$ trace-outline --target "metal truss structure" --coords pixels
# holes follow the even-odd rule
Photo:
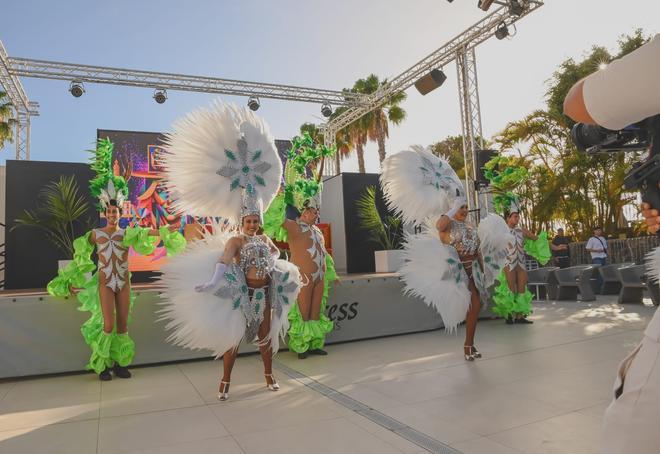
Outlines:
[[[459,85],[464,155],[466,167],[466,186],[468,191],[470,208],[479,206],[474,189],[476,177],[476,152],[482,145],[476,141],[482,136],[476,69],[475,47],[490,38],[502,24],[509,26],[543,6],[543,2],[539,0],[517,0],[523,7],[522,14],[514,15],[507,6],[501,6],[445,44],[397,76],[389,80],[388,85],[369,95],[340,91],[310,88],[296,86],[242,81],[209,77],[124,69],[9,57],[4,47],[0,41],[0,84],[8,94],[9,99],[15,110],[16,134],[16,159],[30,159],[30,117],[38,115],[37,104],[29,101],[20,82],[18,76],[82,82],[142,87],[164,90],[173,90],[265,98],[314,103],[346,107],[343,112],[322,126],[325,144],[332,145],[339,131],[361,117],[386,103],[394,93],[405,90],[430,71],[456,61]],[[332,174],[336,171],[334,162],[327,162],[326,173]]]
[[[6,93],[10,103],[14,108],[14,117],[13,119],[15,127],[14,139],[16,147],[15,159],[30,159],[30,120],[32,116],[39,116],[37,102],[30,102],[19,79],[9,71],[9,57],[1,41],[0,43],[0,84]]]
[[[29,103],[18,76],[27,77],[62,80],[81,83],[96,83],[149,88],[161,90],[172,90],[264,98],[323,104],[334,106],[359,106],[364,95],[339,91],[278,84],[263,83],[208,77],[85,65],[21,58],[10,58],[0,41],[0,82],[15,110],[16,140],[16,159],[30,159],[30,117],[38,115],[36,103]]]
[[[368,96],[361,105],[348,108],[324,125],[324,138],[327,145],[333,144],[338,131],[370,112],[385,104],[393,94],[411,87],[416,81],[434,69],[439,69],[456,60],[459,87],[459,98],[461,106],[462,131],[464,139],[463,147],[466,169],[466,187],[470,209],[477,208],[479,204],[474,185],[476,178],[476,150],[482,145],[476,141],[482,136],[481,118],[478,93],[475,50],[478,45],[495,35],[496,30],[504,24],[509,27],[545,4],[541,0],[518,0],[524,9],[520,15],[513,14],[507,6],[501,6],[442,46],[394,78],[390,79],[387,86]]]
[[[483,148],[483,137],[478,88],[475,50],[473,46],[470,50],[462,49],[457,52],[456,63],[461,119],[463,143],[462,142],[465,168],[465,181],[468,203],[468,209],[479,209],[479,198],[476,192],[475,182],[477,178],[477,151]]]
[[[210,77],[106,67],[85,65],[21,58],[9,58],[9,73],[16,76],[51,79],[89,83],[109,84],[157,89],[186,91],[251,97],[266,98],[342,106],[358,104],[362,96],[354,93],[344,93],[340,91],[276,84],[243,81]]]

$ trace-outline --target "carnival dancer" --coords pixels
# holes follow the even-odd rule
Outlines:
[[[505,318],[507,324],[533,324],[527,317],[532,311],[531,306],[533,295],[527,288],[526,256],[529,255],[535,258],[541,265],[545,265],[551,257],[547,232],[542,232],[537,235],[519,225],[521,208],[519,197],[511,191],[524,182],[528,176],[527,171],[524,167],[516,165],[513,158],[498,156],[489,161],[485,166],[484,176],[490,181],[490,189],[494,195],[493,200],[495,211],[503,216],[511,232],[512,240],[507,246],[507,259],[502,271],[498,277],[499,283],[495,290],[492,298],[494,302],[493,312]]]
[[[336,149],[320,145],[314,146],[313,141],[307,132],[301,137],[295,137],[288,155],[284,186],[265,215],[265,233],[277,240],[287,242],[291,253],[290,261],[300,269],[303,285],[297,300],[297,304],[289,313],[288,347],[298,354],[298,359],[305,359],[309,354],[318,355],[328,355],[323,349],[326,335],[333,329],[333,323],[325,313],[330,284],[337,279],[333,261],[325,246],[323,234],[316,225],[320,215],[322,183],[320,181],[324,159],[332,156]],[[319,163],[320,170],[310,178],[306,176],[313,163]]]
[[[112,380],[111,370],[119,378],[131,378],[131,373],[126,367],[132,363],[136,345],[127,332],[134,298],[130,286],[130,274],[128,270],[128,252],[130,247],[142,255],[152,254],[161,239],[170,256],[185,249],[185,238],[177,231],[178,225],[164,226],[158,230],[136,227],[119,228],[119,223],[122,213],[123,204],[129,193],[124,178],[113,174],[111,164],[113,145],[108,139],[101,139],[98,143],[92,167],[98,174],[89,184],[93,195],[99,199],[99,209],[104,213],[107,223],[106,227],[94,229],[74,241],[74,260],[65,268],[60,270],[57,277],[49,283],[47,289],[50,295],[63,297],[75,294],[80,304],[80,310],[91,312],[91,316],[81,327],[82,336],[93,351],[87,369],[99,374],[99,379],[105,381]],[[91,257],[95,245],[98,253],[98,270]]]
[[[279,347],[279,337],[284,336],[288,328],[288,313],[301,288],[300,274],[294,265],[279,259],[279,251],[268,237],[260,234],[264,201],[270,202],[277,191],[282,173],[282,166],[266,124],[249,110],[216,102],[211,108],[194,111],[175,124],[172,132],[166,136],[166,153],[164,157],[167,184],[176,192],[175,206],[177,211],[203,216],[217,216],[228,220],[233,224],[229,230],[217,228],[203,239],[192,244],[186,253],[172,260],[164,267],[161,282],[165,287],[163,317],[172,333],[169,338],[173,343],[192,349],[206,349],[223,358],[223,374],[219,385],[218,400],[228,400],[231,374],[241,341],[256,342],[263,358],[266,387],[273,392],[280,388],[272,373],[272,357]],[[211,276],[207,282],[199,283],[205,276]]]
[[[421,234],[407,234],[404,255],[405,263],[400,270],[405,286],[404,292],[421,298],[441,315],[446,331],[455,331],[458,324],[466,320],[464,356],[467,361],[473,361],[482,356],[473,343],[482,299],[487,300],[488,290],[506,260],[506,246],[510,241],[510,233],[502,218],[491,214],[481,221],[478,230],[467,222],[468,209],[463,186],[454,171],[446,160],[432,154],[430,150],[415,146],[410,150],[403,151],[389,157],[384,161],[381,181],[386,201],[390,208],[400,213],[405,223],[423,223]]]

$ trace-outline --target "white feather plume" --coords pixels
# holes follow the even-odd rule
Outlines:
[[[240,344],[245,332],[246,323],[242,311],[233,309],[231,304],[225,304],[212,293],[194,291],[194,285],[206,281],[212,276],[215,265],[222,254],[227,240],[231,237],[228,233],[220,232],[208,235],[202,240],[190,243],[185,252],[169,259],[167,264],[162,267],[159,282],[166,288],[161,296],[163,300],[160,319],[168,320],[165,328],[172,331],[167,340],[184,348],[209,350],[217,357]]]
[[[237,152],[237,143],[242,137],[247,143],[248,150],[252,153],[261,149],[260,161],[267,163],[272,167],[262,174],[266,185],[255,187],[266,209],[276,194],[280,184],[282,165],[267,124],[246,107],[239,107],[215,101],[209,109],[202,108],[189,113],[174,123],[172,132],[166,134],[163,160],[168,188],[176,197],[174,207],[178,212],[193,214],[199,216],[219,216],[237,223],[241,207],[241,188],[231,189],[232,180],[216,173],[222,168],[231,163],[225,151]]]
[[[449,267],[447,259],[458,258],[454,249],[444,244],[435,236],[432,230],[427,233],[407,236],[404,252],[404,264],[399,271],[405,284],[404,293],[419,297],[441,315],[445,327],[450,333],[464,320],[470,306],[470,292],[466,283],[467,275],[457,283],[456,275]]]
[[[429,149],[425,149],[420,146],[412,146],[410,150],[405,150],[388,157],[383,163],[380,179],[386,202],[391,209],[401,214],[405,222],[420,222],[429,217],[436,217],[448,210],[457,194],[464,197],[464,188],[459,178],[446,160],[432,154]]]
[[[245,334],[246,328],[246,321],[242,310],[233,308],[231,301],[224,301],[212,292],[195,292],[194,286],[207,280],[211,277],[218,259],[223,253],[225,245],[232,235],[216,227],[213,234],[207,234],[203,240],[192,242],[183,254],[170,258],[167,264],[161,268],[162,273],[158,280],[165,288],[161,296],[162,300],[159,312],[161,320],[167,320],[166,329],[172,331],[167,340],[184,348],[210,350],[217,358],[229,350],[238,347]],[[274,355],[278,351],[280,338],[284,339],[289,327],[288,314],[295,303],[302,285],[299,270],[295,265],[283,260],[276,260],[276,273],[288,273],[289,278],[287,282],[295,285],[282,284],[282,294],[289,304],[282,304],[282,312],[272,311],[270,331],[264,342],[270,341]],[[278,290],[271,285],[270,292],[271,305],[274,306],[274,299]]]
[[[514,239],[509,228],[503,218],[495,214],[490,214],[480,221],[477,232],[480,242],[480,252],[484,265],[483,270],[484,274],[485,288],[489,288],[493,283],[505,265],[508,245],[512,243]]]
[[[279,346],[280,337],[283,341],[289,329],[289,322],[288,315],[293,306],[296,302],[299,293],[302,287],[302,279],[298,267],[287,261],[277,259],[275,266],[278,273],[289,273],[289,280],[296,283],[296,288],[285,294],[289,302],[287,305],[282,305],[282,312],[278,315],[274,309],[271,316],[271,325],[267,340],[270,341],[273,354],[277,353]],[[271,298],[271,308],[273,305],[273,298],[275,298],[276,289],[271,285],[270,300]]]

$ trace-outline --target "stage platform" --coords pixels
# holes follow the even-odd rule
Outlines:
[[[612,387],[618,364],[639,340],[655,308],[649,305],[616,305],[616,296],[599,297],[594,303],[567,301],[535,304],[534,325],[507,325],[501,320],[482,321],[478,324],[476,340],[484,358],[468,364],[462,357],[463,327],[454,336],[438,330],[428,332],[331,345],[328,356],[299,360],[291,352],[281,352],[275,359],[274,372],[282,388],[277,394],[265,389],[259,355],[238,358],[234,371],[229,402],[218,402],[215,397],[222,363],[206,360],[133,368],[133,379],[102,382],[92,373],[0,381],[0,451],[4,454],[43,452],[67,454],[110,453],[262,454],[289,453],[421,454],[431,452],[451,454],[597,454],[603,413],[612,398]]]
[[[88,313],[77,311],[78,302],[73,298],[56,298],[38,290],[0,291],[0,378],[80,371],[88,361],[89,351],[80,334],[80,326],[88,317]],[[343,274],[330,293],[327,314],[335,323],[335,330],[326,338],[329,344],[401,334],[420,332],[442,328],[442,320],[436,312],[418,299],[406,297],[402,293],[403,285],[397,273]],[[158,315],[161,288],[153,284],[135,284],[133,288],[136,298],[130,332],[137,346],[134,364],[139,365],[210,357],[209,351],[192,351],[171,345],[166,341],[167,333]],[[242,352],[255,351],[254,345],[246,344],[240,347]]]

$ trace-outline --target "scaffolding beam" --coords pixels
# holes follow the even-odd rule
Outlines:
[[[60,80],[72,82],[107,84],[179,91],[183,91],[274,99],[323,104],[334,106],[351,106],[358,105],[362,96],[354,93],[345,93],[341,91],[277,84],[244,81],[211,77],[107,67],[11,57],[9,61],[9,72],[14,76]]]
[[[475,47],[469,49],[465,48],[458,50],[456,57],[456,63],[463,143],[462,142],[465,170],[465,187],[467,195],[469,210],[476,210],[480,208],[478,195],[476,191],[476,184],[478,171],[477,166],[477,151],[483,148],[483,139],[478,87]]]
[[[422,59],[400,74],[389,80],[388,85],[364,99],[362,105],[350,107],[327,123],[324,128],[336,132],[349,125],[366,114],[384,105],[393,94],[411,87],[417,80],[434,69],[439,69],[454,61],[459,53],[467,53],[483,42],[495,35],[496,30],[503,23],[507,26],[511,26],[544,5],[543,1],[533,0],[525,0],[523,12],[519,15],[512,14],[508,7],[501,6],[442,46]]]
[[[0,85],[6,93],[10,103],[13,107],[12,118],[7,120],[13,120],[15,123],[15,129],[13,138],[15,145],[15,159],[19,160],[24,159],[29,159],[30,155],[30,120],[31,116],[38,116],[38,104],[34,102],[30,102],[19,79],[10,72],[10,59],[2,42],[0,40]]]

